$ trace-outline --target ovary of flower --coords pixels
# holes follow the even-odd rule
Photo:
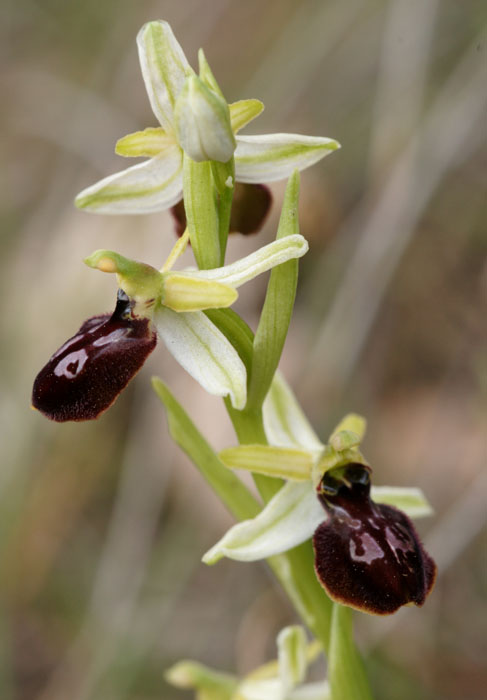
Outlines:
[[[259,183],[285,179],[296,169],[301,170],[310,166],[341,146],[333,139],[292,134],[274,134],[251,136],[237,136],[238,131],[261,113],[264,105],[258,100],[244,100],[228,105],[216,88],[212,89],[195,74],[167,22],[153,21],[143,26],[138,35],[137,40],[141,69],[153,112],[161,126],[129,134],[118,141],[116,151],[119,155],[131,157],[148,157],[148,160],[105,178],[82,191],[75,200],[77,207],[94,212],[108,214],[143,214],[167,209],[180,201],[183,193],[183,151],[195,161],[209,159],[226,162],[234,155],[236,180],[245,183]],[[200,51],[200,66],[207,66],[204,56]]]

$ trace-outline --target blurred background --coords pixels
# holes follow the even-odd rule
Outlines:
[[[486,346],[485,342],[486,232],[485,108],[487,85],[487,6],[480,0],[211,0],[103,0],[3,0],[1,28],[3,184],[1,190],[2,315],[0,521],[0,698],[7,700],[159,700],[192,697],[166,686],[162,672],[182,656],[242,674],[275,655],[275,633],[297,618],[263,564],[247,565],[226,561],[208,569],[199,558],[233,522],[190,463],[168,438],[164,411],[149,387],[151,374],[163,377],[216,449],[235,443],[220,400],[207,396],[160,346],[113,408],[95,423],[53,425],[29,407],[32,379],[49,357],[90,316],[111,310],[115,296],[114,278],[87,269],[80,261],[99,246],[160,266],[175,240],[169,214],[134,217],[105,217],[78,212],[71,202],[80,189],[128,164],[113,154],[116,139],[129,132],[155,125],[140,73],[134,37],[147,19],[168,19],[194,67],[197,49],[202,46],[228,100],[259,97],[267,108],[247,133],[290,131],[335,137],[344,148],[303,174],[300,221],[312,251],[302,261],[299,295],[281,366],[323,440],[345,411],[365,413],[370,424],[363,450],[374,467],[375,483],[422,486],[437,513],[417,526],[440,569],[436,588],[423,609],[404,609],[387,620],[357,615],[357,631],[378,700],[480,700],[485,690],[486,516]],[[275,184],[273,213],[258,238],[233,237],[228,248],[231,260],[274,238],[284,186]],[[238,309],[254,329],[265,291],[266,278],[242,288]]]

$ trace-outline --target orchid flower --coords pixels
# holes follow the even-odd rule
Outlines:
[[[325,681],[303,684],[308,666],[315,660],[321,649],[318,642],[307,643],[305,630],[299,626],[289,626],[280,631],[277,637],[278,659],[258,668],[243,679],[239,679],[234,676],[214,671],[198,663],[190,661],[183,661],[176,664],[166,672],[166,680],[176,687],[196,690],[196,700],[330,700],[329,684]]]
[[[210,160],[225,163],[235,157],[235,179],[241,183],[255,183],[270,182],[287,178],[295,169],[301,170],[310,166],[341,146],[333,139],[292,134],[274,134],[247,136],[237,135],[240,130],[263,111],[263,104],[256,99],[242,100],[228,105],[215,82],[202,51],[199,56],[201,78],[197,76],[189,64],[168,23],[163,21],[152,21],[143,26],[138,35],[137,42],[142,73],[152,109],[160,125],[127,135],[117,142],[116,153],[128,157],[148,157],[146,161],[110,176],[83,190],[74,200],[78,207],[89,211],[106,214],[143,214],[167,209],[176,204],[183,196],[183,154],[197,162]]]
[[[246,404],[247,381],[246,368],[234,347],[203,311],[207,309],[229,307],[238,297],[237,288],[258,275],[282,263],[305,254],[308,248],[306,240],[299,233],[278,239],[234,263],[210,270],[191,270],[173,271],[171,267],[184,249],[187,238],[179,239],[162,270],[126,258],[112,251],[98,250],[85,260],[86,264],[101,271],[117,274],[120,291],[115,312],[111,315],[96,316],[87,320],[75,335],[63,344],[37,376],[34,384],[32,400],[33,406],[55,421],[95,419],[113,403],[121,391],[142,366],[156,344],[156,331],[176,360],[211,394],[230,397],[233,406],[241,410]]]
[[[421,491],[415,488],[370,487],[370,468],[358,448],[365,431],[365,420],[356,414],[347,415],[333,432],[327,445],[322,444],[308,422],[290,389],[281,376],[277,375],[264,404],[264,422],[269,445],[247,445],[223,450],[218,457],[230,468],[241,468],[269,476],[280,477],[288,480],[255,518],[235,525],[202,558],[211,565],[224,556],[241,561],[253,561],[284,552],[313,537],[316,574],[330,597],[336,601],[376,614],[388,614],[407,602],[422,605],[434,582],[436,566],[424,549],[409,518],[429,515],[432,511]]]

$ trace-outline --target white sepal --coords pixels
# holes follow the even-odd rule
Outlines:
[[[326,515],[315,494],[311,482],[300,483],[288,482],[283,486],[254,519],[245,521],[234,526],[203,556],[203,561],[208,564],[213,564],[223,557],[244,561],[254,561],[287,551],[310,538],[319,524],[326,520]]]
[[[371,499],[377,503],[382,503],[396,507],[412,518],[417,518],[429,516],[435,512],[424,495],[421,489],[413,487],[373,486],[372,486],[371,491]]]
[[[151,21],[143,26],[137,35],[137,42],[142,73],[153,112],[164,129],[171,133],[174,129],[174,106],[188,76],[193,73],[182,49],[175,37],[169,24],[164,21]]]
[[[230,396],[233,407],[240,410],[246,405],[246,369],[235,348],[202,311],[178,313],[162,306],[154,314],[154,322],[158,332],[169,351],[187,372],[209,393],[218,396]]]
[[[323,451],[324,447],[311,426],[295,397],[291,389],[280,372],[276,372],[269,392],[263,404],[264,425],[267,438],[270,444],[277,446],[283,446],[307,448],[317,455]]]
[[[184,273],[200,279],[212,280],[227,284],[237,288],[262,273],[288,260],[301,257],[308,251],[308,244],[305,238],[299,234],[294,234],[274,241],[264,246],[253,253],[237,261],[226,266],[207,270],[193,271],[186,271]]]
[[[302,170],[316,163],[324,157],[340,147],[337,141],[329,138],[316,137],[294,134],[278,134],[253,135],[251,136],[236,136],[237,148],[235,152],[235,165],[236,179],[241,182],[252,183],[270,182],[288,178],[295,169]]]
[[[80,192],[74,201],[78,208],[97,213],[108,214],[141,214],[154,212],[171,207],[182,198],[182,152],[176,144],[167,148],[158,156],[105,178]]]

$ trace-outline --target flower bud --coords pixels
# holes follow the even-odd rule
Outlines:
[[[231,126],[229,110],[226,101],[205,85],[201,79],[196,76],[192,76],[187,79],[175,106],[175,122],[178,139],[181,147],[192,160],[199,162],[211,160],[223,162],[229,161],[232,157],[236,147],[236,142]]]

